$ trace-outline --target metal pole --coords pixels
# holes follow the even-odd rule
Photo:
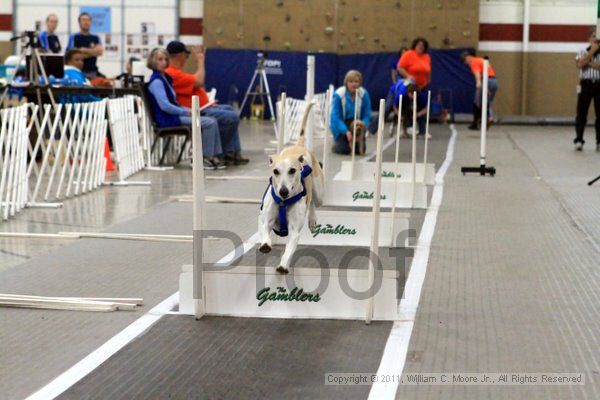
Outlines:
[[[489,66],[489,60],[484,60],[483,72],[482,95],[482,103],[481,134],[480,162],[481,167],[486,165],[486,144],[487,122],[487,116],[488,112],[487,108],[488,104],[488,86],[489,74],[488,70]]]
[[[411,208],[413,208],[415,203],[416,181],[416,152],[417,124],[417,93],[416,90],[413,94],[413,112],[412,135],[412,162],[411,160],[412,166],[412,195]]]
[[[428,91],[427,107],[426,122],[425,140],[424,147],[423,170],[423,181],[425,184],[426,176],[426,167],[428,155],[428,145],[430,114],[430,107],[431,91]]]
[[[325,128],[322,163],[323,163],[322,169],[324,178],[324,187],[327,183],[327,178],[328,156],[329,152],[328,145],[328,138],[330,134],[331,111],[332,103],[333,92],[334,88],[330,86],[327,91],[326,97],[325,114]]]
[[[522,70],[521,93],[521,115],[527,115],[527,96],[528,74],[528,64],[530,20],[531,0],[524,0],[523,5],[523,31],[522,54]]]

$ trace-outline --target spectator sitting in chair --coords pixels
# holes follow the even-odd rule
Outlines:
[[[148,58],[147,67],[153,71],[148,86],[151,105],[156,122],[158,126],[163,127],[186,125],[191,125],[192,121],[191,116],[190,109],[182,106],[177,102],[175,92],[172,85],[172,78],[165,71],[169,64],[168,55],[165,49],[156,48],[151,51]],[[203,153],[204,158],[203,163],[204,169],[210,170],[227,168],[218,157],[222,154],[222,148],[218,125],[215,119],[208,117],[202,117],[201,122]]]
[[[64,72],[64,76],[62,81],[65,86],[82,87],[89,87],[91,86],[90,82],[81,71],[84,63],[84,55],[79,49],[72,49],[67,51],[64,57],[65,61]],[[59,101],[64,104],[67,103],[77,103],[98,101],[102,99],[92,94],[86,93],[65,93],[59,97]]]
[[[403,96],[401,115],[403,130],[402,138],[408,138],[407,127],[412,125],[412,121],[413,99],[416,94],[417,98],[417,120],[419,135],[424,135],[426,130],[427,99],[424,93],[420,90],[418,85],[412,80],[404,79],[406,80],[400,80],[393,85],[392,88],[394,95],[394,111],[397,115],[399,111],[399,106],[400,96]],[[427,138],[430,139],[431,135],[428,134]]]
[[[78,49],[74,48],[67,51],[64,57],[65,61],[64,72],[64,78],[68,86],[91,86],[90,82],[83,73],[82,70],[84,63],[85,56],[83,52]]]
[[[351,70],[346,73],[344,81],[344,85],[336,90],[333,97],[333,104],[331,115],[330,129],[334,137],[335,143],[333,151],[339,154],[350,154],[352,149],[350,144],[353,140],[354,130],[350,128],[354,120],[355,108],[358,102],[359,109],[357,118],[362,124],[362,139],[357,141],[355,151],[360,154],[366,152],[366,129],[369,125],[371,110],[371,104],[369,95],[366,89],[361,86],[362,82],[362,76],[360,72],[356,70]]]
[[[191,53],[181,41],[173,41],[168,44],[167,49],[170,65],[166,70],[167,74],[173,78],[173,86],[180,104],[186,107],[191,107],[191,98],[194,94],[199,96],[201,107],[207,107],[202,110],[202,116],[214,118],[218,122],[224,153],[224,163],[238,165],[246,164],[250,161],[241,155],[241,146],[238,127],[240,122],[239,117],[230,105],[209,104],[208,96],[203,88],[205,80],[204,50],[200,47],[192,47],[193,53],[197,63],[196,72],[192,74],[186,73],[182,69]]]

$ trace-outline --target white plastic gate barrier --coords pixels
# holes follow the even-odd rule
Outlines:
[[[13,216],[26,206],[28,193],[27,166],[27,148],[28,138],[27,115],[29,105],[25,104],[24,105],[0,110],[0,119],[1,123],[0,134],[0,209],[3,220]]]

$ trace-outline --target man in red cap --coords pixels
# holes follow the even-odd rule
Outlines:
[[[193,47],[191,53],[182,42],[178,41],[172,41],[167,46],[167,51],[169,55],[169,65],[165,71],[173,80],[173,86],[177,96],[177,100],[183,107],[191,107],[191,96],[198,95],[201,107],[207,106],[200,114],[217,119],[223,148],[225,154],[224,159],[225,163],[237,165],[247,164],[249,160],[241,155],[241,146],[238,127],[240,122],[239,117],[230,105],[208,105],[209,99],[204,89],[205,78],[204,51],[202,47]],[[196,72],[192,74],[187,73],[181,70],[192,52],[197,62]]]

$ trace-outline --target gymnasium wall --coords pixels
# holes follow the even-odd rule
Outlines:
[[[488,55],[497,74],[500,86],[494,107],[498,115],[521,115],[574,117],[576,104],[576,88],[578,81],[578,71],[574,62],[576,53],[587,46],[587,32],[596,22],[597,0],[532,0],[530,11],[530,37],[525,76],[523,76],[523,0],[487,0],[480,2],[479,27],[479,54]]]
[[[479,0],[268,0],[205,0],[203,32],[206,45],[210,47],[236,49],[256,49],[329,52],[348,54],[397,51],[401,46],[409,46],[415,36],[426,36],[433,48],[447,48],[476,47],[478,39],[478,12]]]

